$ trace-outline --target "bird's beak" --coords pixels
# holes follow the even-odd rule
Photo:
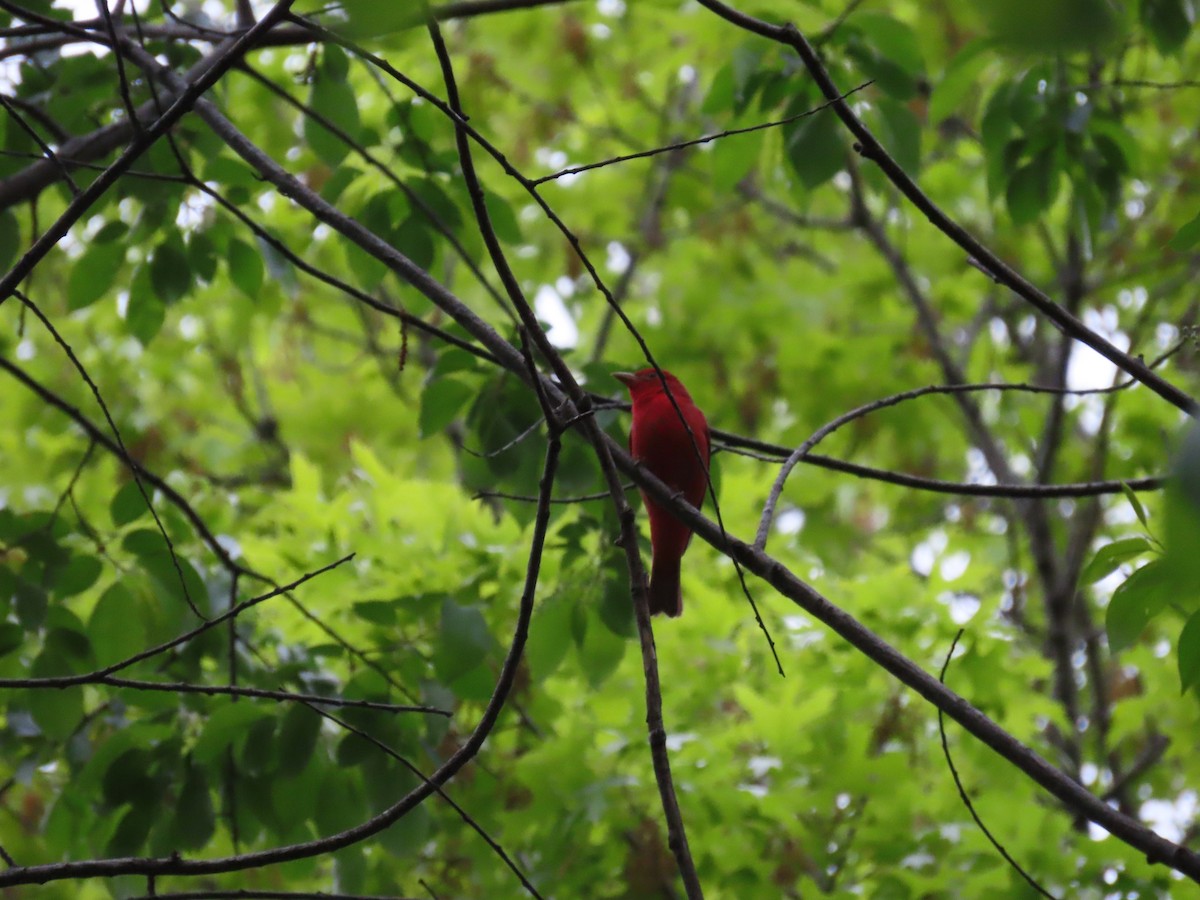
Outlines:
[[[612,373],[612,377],[619,381],[627,387],[632,387],[635,382],[636,378],[633,373],[620,371]]]

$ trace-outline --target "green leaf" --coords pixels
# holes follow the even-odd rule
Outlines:
[[[396,859],[403,861],[411,858],[428,842],[433,826],[433,816],[425,805],[420,805],[408,812],[395,823],[380,834],[381,845]]]
[[[95,244],[88,247],[72,268],[67,283],[68,308],[72,310],[82,309],[96,302],[108,292],[124,264],[126,249],[123,243]]]
[[[353,39],[375,38],[409,28],[422,22],[422,13],[419,6],[400,3],[381,3],[376,0],[343,0],[341,6],[347,18],[336,25],[338,31]]]
[[[582,642],[579,646],[579,657],[584,674],[592,688],[599,688],[616,669],[625,654],[628,641],[604,625],[597,611],[589,611]]]
[[[10,622],[0,622],[0,657],[7,655],[20,647],[24,641],[25,631],[20,625]]]
[[[1172,54],[1181,49],[1188,38],[1194,23],[1195,15],[1191,0],[1141,0],[1139,10],[1141,23],[1146,28],[1159,52],[1165,55]]]
[[[1181,693],[1185,693],[1200,682],[1200,611],[1189,617],[1180,634],[1178,641],[1177,654]]]
[[[153,806],[137,805],[130,808],[122,817],[116,829],[105,848],[107,855],[116,858],[136,856],[144,845],[156,818],[157,809]]]
[[[727,137],[716,141],[710,155],[713,174],[712,183],[715,189],[724,191],[734,187],[753,170],[759,159],[765,139],[765,131]],[[743,127],[736,124],[730,127]]]
[[[395,626],[397,619],[397,602],[389,600],[374,600],[372,601],[362,601],[354,604],[352,608],[356,616],[372,623],[385,626]]]
[[[180,793],[174,805],[174,817],[171,828],[173,846],[178,849],[189,850],[198,850],[206,845],[215,832],[215,816],[210,789],[204,767],[190,765]]]
[[[6,208],[0,212],[0,272],[6,272],[17,257],[21,245],[20,240],[20,228],[16,217],[12,210]]]
[[[103,569],[103,565],[97,557],[84,554],[74,554],[70,559],[66,566],[59,572],[54,584],[54,593],[59,599],[75,596],[90,588],[98,579]]]
[[[1006,151],[1013,128],[1013,123],[1008,111],[1009,104],[1014,88],[1013,82],[1005,82],[1000,85],[988,100],[980,124],[980,134],[987,160],[987,182],[990,196],[994,199],[998,197],[1007,184],[1010,173]]]
[[[144,805],[148,796],[153,796],[154,784],[151,774],[151,755],[145,747],[134,746],[114,756],[104,770],[102,782],[102,792],[105,803],[115,806],[130,803],[137,805]]]
[[[282,775],[289,776],[296,775],[308,765],[317,745],[322,719],[315,711],[297,703],[292,703],[284,715],[277,737],[277,755],[280,762],[279,770]]]
[[[340,165],[320,188],[321,197],[330,203],[336,203],[338,199],[350,184],[363,173],[351,165]]]
[[[262,237],[256,235],[256,245],[260,252],[265,263],[267,274],[272,282],[279,285],[290,296],[294,296],[298,286],[296,271],[292,261],[273,244]]]
[[[261,256],[245,242],[235,238],[230,240],[227,252],[227,259],[231,280],[250,300],[257,300],[263,283],[264,267]]]
[[[917,175],[921,162],[921,126],[916,116],[907,106],[882,97],[877,105],[885,126],[884,144],[890,155],[911,175]]]
[[[701,105],[700,111],[707,115],[713,115],[730,112],[734,105],[734,77],[732,64],[728,63],[717,70]]]
[[[961,111],[960,107],[972,90],[978,88],[980,75],[991,61],[989,52],[994,46],[992,41],[985,39],[975,39],[966,44],[953,58],[933,90],[929,101],[928,118],[930,123],[939,123]]]
[[[119,220],[112,220],[105,223],[93,236],[91,242],[93,244],[109,243],[125,237],[129,231],[129,225]]]
[[[789,165],[807,188],[812,189],[826,182],[845,166],[844,148],[836,116],[830,110],[826,109],[782,127],[785,153]],[[788,114],[792,115],[803,110],[802,106],[793,111],[790,107]]]
[[[182,299],[191,288],[191,274],[188,256],[181,241],[175,232],[168,239],[160,243],[154,251],[149,264],[150,280],[157,298],[162,304],[169,305]]]
[[[422,438],[426,438],[443,430],[455,419],[466,404],[475,394],[475,390],[468,385],[454,378],[441,378],[430,382],[422,392],[418,423],[419,433]]]
[[[145,629],[144,612],[133,594],[125,584],[117,582],[105,591],[93,609],[87,625],[87,630],[99,664],[103,666],[124,660],[145,649],[148,643]]]
[[[410,189],[427,209],[419,212],[424,218],[430,211],[443,227],[453,232],[458,230],[464,225],[461,211],[458,205],[439,181],[431,177],[414,179],[410,184]],[[422,222],[422,227],[427,227]]]
[[[135,480],[130,480],[120,488],[114,496],[110,504],[110,513],[113,523],[118,527],[126,525],[147,514],[149,509],[143,494],[143,488]],[[146,485],[145,489],[148,493],[151,489]]]
[[[199,738],[192,749],[192,758],[200,764],[207,765],[214,763],[227,748],[243,739],[250,728],[261,719],[268,716],[269,712],[260,704],[223,700],[214,712],[208,715]]]
[[[523,240],[522,231],[515,212],[510,204],[503,198],[492,192],[485,194],[485,202],[489,217],[497,236],[502,243],[509,245],[520,244]]]
[[[1154,560],[1132,573],[1129,578],[1115,590],[1108,607],[1106,617],[1106,627],[1110,649],[1115,653],[1132,646],[1140,636],[1150,621],[1167,607],[1175,595],[1174,584],[1161,560]]]
[[[483,615],[477,608],[462,606],[447,598],[443,601],[440,627],[434,657],[434,665],[438,678],[446,684],[479,665],[490,653],[494,644]]]
[[[1014,53],[1024,57],[1030,54],[1063,54],[1085,50],[1098,51],[1121,36],[1122,17],[1120,4],[1087,0],[989,0],[976,6],[989,22],[993,34],[1011,47]]]
[[[360,778],[355,769],[334,767],[327,770],[320,785],[315,812],[316,825],[320,834],[327,835],[346,830],[361,822],[365,811]]]
[[[430,231],[430,226],[424,216],[413,215],[402,222],[393,235],[393,244],[415,264],[424,269],[428,269],[432,266],[436,253],[436,245]]]
[[[1053,152],[1041,152],[1029,163],[1018,168],[1009,180],[1006,195],[1008,210],[1015,224],[1020,225],[1030,224],[1055,201],[1060,182],[1059,173],[1053,162]]]
[[[356,93],[347,80],[346,54],[337,45],[325,44],[323,52],[323,62],[315,74],[309,96],[309,106],[352,140],[358,140],[361,130]],[[305,116],[303,127],[305,139],[320,159],[331,167],[337,166],[350,151],[350,147],[344,139],[331,131],[311,116]]]
[[[1186,252],[1192,249],[1200,240],[1200,212],[1194,217],[1178,229],[1167,245],[1170,249],[1179,252]]]
[[[208,607],[208,593],[203,581],[190,562],[178,554],[172,557],[169,547],[161,534],[148,528],[132,532],[125,537],[122,546],[137,557],[141,566],[153,579],[158,589],[162,591],[166,600],[178,603],[189,602],[201,609]]]
[[[63,688],[29,689],[28,694],[28,706],[33,719],[46,737],[58,741],[64,740],[71,736],[82,719],[84,712],[84,693],[81,685]],[[48,642],[31,666],[30,675],[35,678],[55,677],[83,673],[88,669],[84,660],[69,652],[63,644],[52,644]]]
[[[125,314],[126,329],[144,346],[148,346],[161,329],[165,319],[166,311],[164,303],[152,285],[150,277],[146,268],[139,267],[131,283]]]
[[[205,232],[194,232],[189,235],[187,243],[187,251],[188,263],[191,270],[200,281],[208,284],[215,277],[218,262],[216,247],[210,236]]]
[[[1138,520],[1145,529],[1149,530],[1148,518],[1143,505],[1135,492],[1125,483],[1121,483],[1122,490],[1127,500],[1133,509]]]
[[[1134,537],[1115,541],[1102,546],[1084,568],[1079,579],[1081,585],[1092,584],[1106,577],[1123,564],[1152,549],[1150,544],[1144,537]]]
[[[535,612],[531,622],[525,656],[532,677],[537,681],[543,681],[556,671],[567,654],[572,642],[571,631],[572,604],[562,595],[556,595],[542,602]]]
[[[916,96],[919,81],[924,75],[924,66],[917,37],[910,27],[895,18],[881,13],[860,13],[849,19],[848,28],[856,34],[847,43],[847,54],[857,62],[866,76],[874,81],[885,92],[902,101],[907,101]]]

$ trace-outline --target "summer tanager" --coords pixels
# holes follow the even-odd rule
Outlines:
[[[696,508],[701,507],[706,491],[710,449],[709,429],[705,417],[678,379],[663,369],[662,375],[670,389],[669,397],[657,372],[649,367],[635,373],[617,372],[613,376],[627,386],[632,400],[632,423],[630,431],[630,451],[633,457]],[[652,555],[648,600],[651,615],[662,612],[673,617],[682,614],[682,602],[680,584],[681,560],[691,538],[691,529],[643,492],[642,496],[650,520]]]

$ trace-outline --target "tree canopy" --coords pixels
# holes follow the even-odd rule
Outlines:
[[[447,3],[184,2],[0,3],[0,607],[0,887],[32,897],[613,897],[1182,897],[1200,877],[1196,686],[1200,679],[1200,436],[1196,435],[1200,93],[1194,0],[992,0],[988,3],[834,0],[727,4],[718,0],[457,0]],[[628,398],[611,373],[649,365],[677,374],[714,429],[710,494],[698,513],[627,456]],[[649,619],[643,581],[650,550],[640,488],[696,530],[683,570],[684,615]]]

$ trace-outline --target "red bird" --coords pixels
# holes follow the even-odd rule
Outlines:
[[[669,397],[656,370],[648,368],[635,373],[617,372],[613,376],[627,386],[632,400],[632,423],[630,431],[630,451],[633,457],[696,508],[700,508],[705,497],[710,453],[710,433],[705,417],[678,379],[663,369],[662,376],[670,390]],[[648,600],[651,615],[662,612],[673,618],[683,611],[680,584],[681,560],[691,538],[692,530],[643,492],[642,496],[649,516],[651,529],[652,563]]]

